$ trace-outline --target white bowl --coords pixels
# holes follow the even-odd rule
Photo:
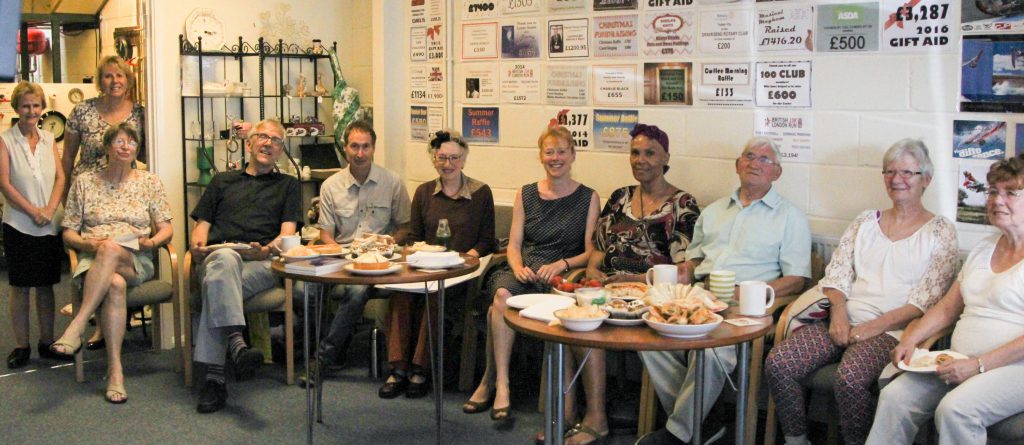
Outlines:
[[[653,321],[649,319],[650,311],[642,316],[647,325],[662,335],[674,338],[694,338],[706,335],[718,327],[725,318],[717,314],[712,314],[718,319],[715,322],[697,325],[680,325]]]
[[[558,288],[552,287],[551,289],[551,293],[562,296],[571,298],[575,298],[575,294],[572,292],[566,292],[556,289]]]
[[[597,329],[609,315],[606,311],[601,311],[602,316],[593,318],[569,318],[561,317],[565,310],[565,308],[554,312],[555,317],[559,319],[565,328],[571,331],[583,332],[590,331]]]

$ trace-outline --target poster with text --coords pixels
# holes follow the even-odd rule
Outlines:
[[[989,1],[960,1],[961,15],[961,30],[965,32],[1021,32],[1024,28],[1024,3],[1018,2],[1003,2],[987,0]],[[918,13],[927,12],[918,8]]]
[[[662,11],[668,10],[677,11],[683,8],[693,8],[695,4],[695,0],[644,0],[646,10],[651,11],[659,10]]]
[[[755,68],[755,105],[761,107],[811,107],[811,61],[788,61],[786,62],[757,62]]]
[[[692,62],[667,62],[663,63],[644,63],[644,105],[692,105]]]
[[[499,75],[497,65],[492,63],[465,63],[456,65],[457,73],[456,82],[457,88],[462,87],[458,93],[464,103],[498,103],[498,84]]]
[[[781,157],[780,162],[790,161],[808,163],[813,161],[813,122],[811,113],[797,113],[790,111],[778,111],[758,110],[755,115],[755,135],[767,137],[775,142],[779,146]]]
[[[598,150],[624,152],[629,152],[631,139],[629,132],[638,124],[638,110],[609,110],[595,109],[593,116],[593,149]]]
[[[755,27],[755,40],[757,44],[756,51],[793,51],[808,52],[813,51],[813,6],[796,6],[794,7],[774,7],[757,10],[757,17]]]
[[[1006,158],[1007,151],[1007,123],[1003,121],[953,120],[953,158],[972,159],[999,160]]]
[[[689,54],[693,52],[695,43],[694,36],[696,25],[696,14],[692,12],[677,12],[665,11],[645,14],[642,26],[643,30],[643,55],[657,57],[661,56],[668,57]]]
[[[570,131],[574,140],[574,145],[577,150],[589,149],[591,146],[591,130],[592,126],[591,119],[591,111],[587,109],[575,108],[566,108],[558,111],[551,121],[554,122]]]
[[[428,111],[426,106],[410,106],[410,137],[414,140],[424,141],[428,140]]]
[[[712,107],[749,107],[753,105],[753,85],[751,73],[751,67],[749,63],[706,63],[701,65],[700,77],[701,81],[699,85],[697,96],[700,104]]]
[[[501,88],[501,101],[505,103],[524,104],[534,104],[540,102],[541,90],[540,62],[518,62],[501,64],[501,76],[500,80]]]
[[[437,103],[445,101],[445,88],[446,82],[443,65],[437,64],[429,65],[414,65],[410,66],[409,84],[410,88],[410,100],[419,103]]]
[[[426,0],[410,0],[409,15],[409,24],[414,27],[419,26],[423,26],[427,24],[427,15]]]
[[[816,43],[819,52],[844,52],[877,51],[879,47],[879,11],[877,3],[850,3],[848,4],[830,4],[818,5]]]
[[[593,33],[592,44],[594,48],[594,57],[625,57],[638,55],[638,15],[620,15],[618,16],[593,17],[592,35]]]
[[[427,61],[442,61],[445,57],[445,47],[444,43],[445,37],[443,33],[443,26],[441,24],[426,27],[427,53]]]
[[[445,0],[427,0],[427,12],[426,10],[428,25],[436,25],[443,24],[444,22],[446,11],[446,4]]]
[[[541,0],[504,0],[502,3],[502,12],[505,14],[523,14],[540,12]]]
[[[469,142],[478,142],[495,143],[499,141],[499,107],[466,107],[462,109],[462,132],[465,138]]]
[[[755,2],[752,0],[698,0],[699,5],[734,5],[749,4]]]
[[[485,0],[461,0],[462,20],[467,21],[494,18],[498,16],[499,9],[498,2],[493,0],[489,1]]]
[[[584,65],[565,65],[549,64],[543,79],[545,83],[545,96],[547,103],[565,105],[586,105],[588,95],[588,67]]]
[[[427,60],[427,44],[426,27],[414,27],[410,29],[410,60],[414,62]]]
[[[633,65],[596,65],[592,67],[594,92],[593,96],[595,105],[632,105],[637,103],[637,67]]]
[[[554,20],[548,20],[548,52],[549,58],[589,57],[589,20],[585,18]]]
[[[722,10],[720,11],[702,11],[700,16],[699,33],[700,40],[699,45],[701,52],[714,54],[739,53],[746,53],[750,51],[751,28],[750,10]]]
[[[986,213],[987,193],[989,186],[987,182],[987,174],[992,162],[978,161],[960,161],[959,166],[958,189],[956,221],[960,222],[985,225],[989,224]]]
[[[956,12],[950,5],[953,0],[883,0],[881,13],[883,50],[898,51],[942,50],[950,48],[956,41],[951,37],[955,37],[957,24],[954,17]]]
[[[428,114],[428,136],[437,132],[446,127],[447,127],[445,120],[446,118],[445,107],[439,107],[433,106],[428,108],[427,112]]]
[[[507,22],[501,26],[501,58],[539,58],[541,54],[540,51],[540,42],[542,38],[540,31],[539,20],[515,20],[517,21]]]
[[[465,60],[479,60],[494,59],[498,58],[498,22],[486,22],[484,23],[469,23],[461,25],[463,29],[462,42],[462,58]]]
[[[1006,35],[964,35],[962,39],[960,99],[960,112],[1024,112],[1024,35],[1016,34]]]
[[[593,11],[618,10],[633,10],[637,9],[637,0],[593,0]]]
[[[548,0],[548,10],[554,12],[564,12],[585,10],[587,5],[588,0]]]

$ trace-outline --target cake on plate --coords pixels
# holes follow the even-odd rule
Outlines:
[[[390,261],[385,257],[379,253],[375,252],[367,252],[362,254],[361,254],[354,259],[352,264],[354,269],[365,270],[383,270],[389,268],[391,265]]]

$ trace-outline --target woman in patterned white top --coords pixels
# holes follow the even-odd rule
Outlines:
[[[76,280],[85,280],[82,286],[83,304],[61,338],[51,348],[54,352],[70,355],[78,351],[88,318],[103,304],[101,327],[107,342],[108,384],[105,399],[113,404],[127,401],[120,358],[121,343],[124,336],[126,317],[126,287],[140,284],[154,275],[153,251],[170,241],[173,233],[170,208],[161,182],[155,174],[131,168],[139,147],[140,139],[136,129],[123,122],[104,133],[103,142],[108,154],[104,170],[84,172],[75,179],[66,203],[63,236],[65,243],[80,252],[80,262],[73,273]]]
[[[864,212],[847,228],[819,286],[809,291],[828,299],[831,311],[829,323],[811,323],[795,331],[771,351],[765,363],[766,378],[777,407],[787,444],[807,444],[804,393],[801,381],[819,368],[839,361],[833,387],[839,412],[841,434],[847,444],[862,444],[870,430],[873,411],[870,389],[889,360],[889,353],[899,340],[902,328],[929,309],[951,285],[957,261],[958,247],[954,225],[946,218],[932,214],[922,205],[922,196],[932,177],[933,167],[926,148],[920,140],[904,139],[893,144],[883,158],[883,180],[893,206],[885,211],[871,210]]]
[[[1020,377],[1024,368],[1024,260],[1024,156],[994,163],[987,176],[988,185],[986,211],[989,222],[1002,232],[978,244],[967,258],[956,281],[945,296],[912,327],[908,328],[892,355],[893,363],[903,362],[909,364],[917,343],[954,324],[951,349],[968,357],[937,365],[936,373],[904,373],[884,388],[879,397],[878,408],[868,440],[869,444],[911,444],[921,424],[934,415],[940,445],[983,444],[987,442],[987,427],[1013,415],[1024,412],[1024,388]]]

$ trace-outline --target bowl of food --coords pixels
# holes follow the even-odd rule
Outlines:
[[[608,300],[607,292],[599,287],[581,287],[575,290],[574,295],[578,305],[582,306],[593,305],[598,305],[596,306],[604,305]]]
[[[613,296],[611,297],[626,300],[630,300],[643,298],[646,294],[648,290],[648,284],[637,282],[618,282],[606,284],[603,288],[607,289]]]
[[[382,270],[390,268],[391,264],[388,258],[377,252],[366,252],[356,257],[352,263],[352,268],[359,270]]]
[[[554,314],[565,328],[571,331],[584,332],[593,330],[599,327],[609,316],[608,312],[602,310],[595,306],[582,306],[574,305],[554,312]]]
[[[609,312],[611,319],[626,319],[637,320],[641,319],[642,315],[650,310],[650,307],[645,304],[642,300],[626,300],[617,298],[613,298],[606,304],[601,306],[601,309]]]
[[[711,311],[702,305],[687,305],[673,300],[665,303],[652,305],[650,311],[641,316],[647,325],[662,335],[675,338],[694,338],[704,336],[716,329],[723,322],[723,317]]]
[[[551,289],[552,293],[563,296],[571,297],[575,297],[576,290],[583,288],[601,288],[601,283],[597,280],[583,278],[580,282],[574,282],[569,280],[565,280],[561,275],[557,275],[550,280]]]

